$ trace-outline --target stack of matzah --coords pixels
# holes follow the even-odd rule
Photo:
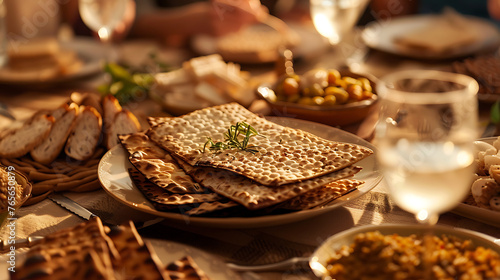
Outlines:
[[[89,221],[68,229],[59,231],[45,237],[40,243],[28,251],[26,259],[12,275],[12,279],[71,279],[75,280],[92,279],[139,279],[150,280],[163,279],[208,279],[204,272],[197,266],[193,259],[187,256],[171,264],[163,264],[149,244],[143,240],[137,232],[132,222],[111,228],[104,226],[99,218],[94,218]]]
[[[169,118],[150,118],[151,127],[146,134],[121,135],[120,140],[128,152],[130,161],[137,170],[130,170],[131,177],[137,186],[158,210],[175,211],[190,215],[199,215],[230,208],[243,209],[248,213],[267,213],[271,210],[280,209],[300,210],[324,204],[354,189],[363,183],[354,179],[341,180],[352,176],[361,170],[355,163],[372,154],[371,149],[353,144],[330,141],[300,130],[281,126],[256,115],[236,103],[232,103],[199,110],[181,117]],[[220,151],[212,151],[205,146],[209,138],[216,142],[224,140],[224,133],[237,122],[244,122],[252,126],[260,135],[251,138],[250,144],[258,151],[254,153],[233,148]],[[242,213],[233,209],[224,212]]]

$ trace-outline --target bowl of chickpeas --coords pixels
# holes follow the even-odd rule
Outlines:
[[[345,70],[329,69],[311,69],[302,75],[292,73],[283,75],[273,84],[262,84],[257,89],[257,96],[269,104],[274,115],[303,119],[335,126],[348,125],[362,121],[370,112],[377,100],[374,81],[362,75]]]

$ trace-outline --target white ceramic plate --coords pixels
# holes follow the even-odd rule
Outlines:
[[[420,51],[416,51],[409,49],[398,49],[394,43],[394,39],[402,34],[407,33],[425,26],[429,20],[440,15],[416,15],[414,16],[407,16],[394,18],[386,21],[375,21],[368,24],[362,33],[362,39],[369,47],[386,52],[415,58],[426,59],[444,59],[455,58],[473,54],[482,50],[494,47],[500,45],[500,34],[497,28],[491,23],[486,20],[476,17],[466,16],[470,23],[469,26],[477,30],[476,34],[480,38],[474,43],[447,53],[437,54]]]
[[[295,31],[300,38],[300,43],[291,49],[293,53],[294,58],[303,58],[307,59],[308,57],[315,56],[324,52],[329,46],[328,42],[311,26],[307,26],[291,23],[287,25]],[[209,35],[202,35],[204,34],[193,37],[191,44],[193,51],[200,55],[207,55],[216,53],[216,42],[217,38]],[[240,63],[249,63],[245,57],[242,57],[243,60],[233,59],[233,62]],[[251,61],[254,63],[270,63],[275,61],[273,60],[269,61]]]
[[[310,260],[310,265],[314,273],[320,278],[324,276],[325,266],[327,262],[334,254],[338,250],[343,246],[352,244],[356,235],[363,232],[380,231],[383,235],[397,234],[401,236],[408,236],[412,234],[423,234],[428,228],[427,226],[415,224],[384,224],[380,225],[371,225],[355,227],[332,236],[325,241],[313,254]],[[490,248],[499,253],[500,253],[500,241],[490,236],[480,233],[464,229],[442,226],[436,226],[433,228],[435,236],[444,234],[448,236],[454,236],[463,240],[470,239],[475,246],[482,246],[486,248]]]
[[[172,262],[173,262],[186,256],[190,256],[202,271],[203,270],[210,279],[231,280],[240,278],[235,272],[228,268],[225,262],[215,256],[203,251],[186,245],[164,240],[150,239],[145,239],[150,242],[161,261],[165,266]]]
[[[500,227],[500,212],[482,208],[462,203],[456,207],[452,212],[468,218],[476,220],[493,226]],[[487,143],[492,144],[498,137],[489,137],[485,138],[479,139],[479,141],[483,141]]]
[[[82,67],[77,72],[67,75],[55,77],[54,79],[42,80],[30,78],[16,80],[14,81],[7,77],[0,75],[0,84],[29,86],[32,85],[48,85],[66,82],[92,75],[102,71],[104,62],[111,62],[116,61],[118,57],[118,53],[112,49],[104,45],[95,38],[80,37],[76,37],[72,40],[67,42],[61,42],[60,45],[61,49],[70,50],[75,51],[80,59],[83,63]]]
[[[233,217],[225,218],[191,217],[181,214],[158,211],[152,205],[133,184],[127,171],[131,165],[128,160],[124,149],[118,145],[113,148],[102,157],[98,167],[98,176],[105,191],[120,202],[137,210],[163,217],[175,222],[212,227],[237,228],[244,228],[261,227],[289,223],[309,218],[331,210],[363,195],[375,187],[381,180],[382,176],[380,172],[374,154],[359,162],[355,164],[364,168],[353,178],[365,181],[358,189],[343,196],[322,207],[284,214],[253,217]],[[354,135],[333,127],[301,120],[277,117],[269,117],[269,120],[282,125],[304,130],[326,139],[357,144],[369,147],[376,152],[375,147],[368,142]]]

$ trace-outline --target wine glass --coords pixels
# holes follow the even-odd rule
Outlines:
[[[323,36],[328,39],[331,45],[334,46],[340,43],[347,34],[352,31],[354,26],[363,12],[368,3],[368,0],[310,0],[310,12],[313,23],[317,31]]]
[[[97,33],[101,41],[105,43],[109,42],[112,32],[121,21],[125,14],[127,4],[129,0],[79,0],[79,9],[80,15],[84,23],[91,29]]]
[[[377,92],[380,98],[380,118],[376,128],[375,142],[378,149],[378,161],[380,162],[390,195],[398,206],[414,214],[418,221],[431,226],[437,223],[439,214],[452,209],[466,197],[472,183],[475,169],[474,164],[473,143],[477,136],[477,98],[478,84],[473,78],[459,74],[429,70],[408,70],[393,73],[383,77],[377,86]]]

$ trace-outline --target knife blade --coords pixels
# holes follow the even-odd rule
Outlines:
[[[86,220],[88,220],[92,218],[97,216],[76,202],[61,194],[57,193],[54,193],[50,195],[49,194],[48,198],[60,206],[73,213]]]
[[[87,209],[71,199],[59,193],[53,193],[47,197],[60,206],[69,211],[86,220],[88,220],[94,217],[99,217]],[[139,230],[144,228],[155,224],[161,222],[165,218],[159,217],[154,219],[146,221],[138,221],[133,223],[138,231]],[[116,226],[116,224],[112,224],[103,220],[102,222],[112,226]]]
[[[16,120],[16,118],[12,115],[8,109],[7,105],[3,103],[0,103],[0,115],[4,116],[12,120]]]

